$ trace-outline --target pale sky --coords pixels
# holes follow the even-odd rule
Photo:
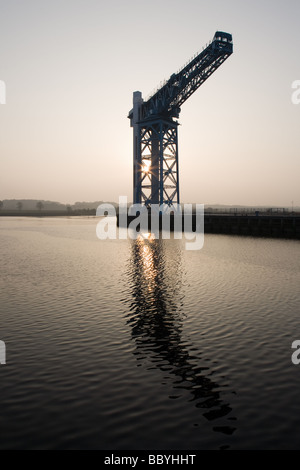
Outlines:
[[[68,203],[79,201],[110,200],[118,201],[120,195],[132,200],[132,131],[127,115],[132,106],[132,92],[138,90],[146,97],[162,80],[167,79],[213,38],[215,31],[220,30],[233,34],[234,53],[189,99],[182,107],[179,131],[179,157],[181,202],[189,202],[252,205],[274,205],[280,207],[300,206],[300,105],[291,104],[292,82],[300,79],[300,0],[184,0],[108,0],[0,0],[0,79],[6,83],[6,105],[0,104],[0,199],[46,199]]]

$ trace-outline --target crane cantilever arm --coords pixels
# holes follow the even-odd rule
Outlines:
[[[179,116],[181,106],[233,52],[232,35],[228,33],[217,31],[211,43],[200,53],[195,57],[181,70],[177,74],[173,74],[167,82],[152,96],[147,101],[142,104],[140,111],[140,119],[147,119],[159,116],[165,116],[170,118]],[[128,118],[132,118],[131,111]]]

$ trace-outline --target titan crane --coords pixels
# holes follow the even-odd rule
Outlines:
[[[224,32],[217,31],[211,43],[177,73],[172,75],[147,101],[143,102],[142,93],[138,91],[133,93],[133,108],[128,114],[133,130],[133,200],[135,204],[142,204],[148,207],[154,204],[166,204],[170,206],[180,202],[179,191],[178,144],[177,128],[179,115],[182,105],[233,52],[232,35]]]

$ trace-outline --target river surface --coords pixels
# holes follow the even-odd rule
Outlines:
[[[1,276],[0,281],[0,339],[6,344],[6,364],[0,364],[0,449],[96,449],[113,450],[138,449],[300,449],[300,366],[292,363],[292,342],[300,338],[300,241],[207,234],[202,250],[186,251],[184,240],[99,240],[96,235],[97,218],[10,218],[0,217]]]

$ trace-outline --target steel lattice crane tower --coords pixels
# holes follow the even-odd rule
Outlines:
[[[152,204],[166,204],[170,206],[180,202],[179,190],[178,145],[177,126],[181,106],[233,52],[232,35],[218,30],[210,44],[177,73],[172,75],[147,101],[143,102],[142,93],[138,91],[133,93],[133,108],[128,114],[133,128],[133,185],[134,189],[133,200],[135,204],[142,204],[148,206]]]

